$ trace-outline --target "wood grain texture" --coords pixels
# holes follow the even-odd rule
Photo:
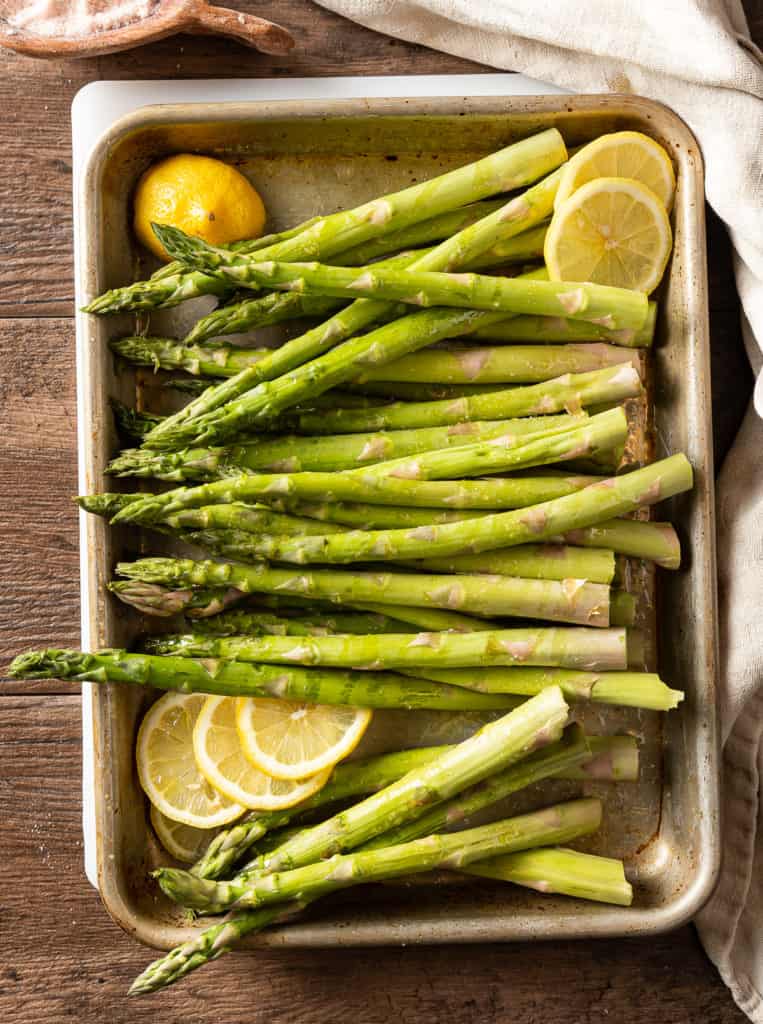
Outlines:
[[[267,951],[229,956],[161,995],[127,1001],[124,994],[131,980],[152,959],[152,952],[136,943],[109,919],[83,875],[79,789],[79,701],[73,696],[42,697],[4,698],[0,720],[0,748],[6,752],[0,808],[4,825],[4,883],[1,904],[3,937],[9,946],[0,973],[0,1013],[14,1024],[57,1023],[72,1019],[83,1024],[200,1024],[207,1021],[219,1024],[418,1024],[447,1021],[457,1024],[601,1024],[640,1024],[647,1019],[662,1024],[738,1024],[744,1020],[705,957],[691,928],[645,942],[558,943],[335,951]]]
[[[648,941],[290,953],[265,952],[231,957],[158,998],[126,1003],[125,988],[152,955],[112,924],[83,875],[80,792],[80,706],[75,687],[51,681],[27,684],[1,680],[0,748],[4,753],[0,784],[5,879],[0,916],[0,1008],[8,1022],[179,1024],[324,1024],[350,1020],[362,1024],[409,1024],[448,1020],[456,1024],[592,1024],[596,1022],[676,1024],[737,1024],[744,1021],[689,928]],[[6,487],[0,614],[0,677],[13,653],[28,647],[77,644],[79,631],[77,513],[69,498],[77,489],[72,300],[69,106],[78,89],[93,79],[346,74],[436,74],[490,70],[450,56],[376,35],[302,0],[238,1],[240,9],[279,21],[296,34],[299,48],[287,58],[271,58],[216,38],[176,37],[127,53],[92,60],[46,63],[0,52],[0,255],[0,471]],[[749,395],[749,376],[738,332],[738,308],[725,229],[712,215],[708,220],[716,458],[727,450]],[[757,42],[763,38],[763,9],[756,0],[745,0]]]

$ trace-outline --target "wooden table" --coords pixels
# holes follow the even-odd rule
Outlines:
[[[0,679],[0,802],[4,874],[0,912],[0,1016],[7,1022],[105,1022],[293,1024],[413,1024],[451,1020],[455,1024],[631,1022],[726,1024],[743,1020],[690,928],[645,941],[314,952],[269,952],[231,957],[155,999],[125,1001],[126,986],[152,956],[110,921],[83,873],[80,783],[80,702],[77,687],[55,682],[23,684]],[[468,62],[370,33],[301,0],[256,3],[247,0],[239,6],[282,22],[295,32],[300,47],[290,58],[268,58],[219,39],[179,37],[130,52],[81,62],[43,63],[4,53],[0,57],[0,122],[3,154],[0,169],[0,478],[5,484],[5,534],[0,631],[0,666],[19,650],[47,646],[77,646],[79,617],[76,513],[69,497],[76,492],[74,357],[69,106],[77,90],[93,79],[297,75],[457,73],[485,70]],[[717,457],[724,455],[739,423],[750,388],[750,376],[739,338],[737,303],[726,236],[716,218],[709,220]],[[763,12],[750,0],[756,39],[763,38]]]

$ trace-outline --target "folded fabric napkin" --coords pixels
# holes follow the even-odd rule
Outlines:
[[[517,71],[577,92],[625,92],[647,96],[671,106],[688,124],[700,142],[705,163],[707,199],[728,227],[735,252],[735,274],[742,305],[745,342],[757,381],[754,406],[763,417],[763,69],[760,51],[752,44],[740,0],[584,0],[324,0],[319,3],[375,30],[500,68]],[[703,942],[741,1009],[757,1024],[763,1024],[763,818],[760,814],[763,745],[763,426],[752,403],[718,482],[718,549],[721,628],[721,707],[724,748],[724,861],[719,888],[696,922]]]

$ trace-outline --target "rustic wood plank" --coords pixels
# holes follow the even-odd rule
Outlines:
[[[743,1020],[689,928],[645,942],[554,943],[367,950],[299,951],[260,951],[228,957],[155,998],[125,1001],[126,986],[153,956],[111,922],[83,875],[79,776],[80,740],[79,701],[74,697],[4,698],[0,729],[0,748],[6,751],[0,806],[4,828],[3,931],[14,947],[0,974],[0,1011],[15,1024],[74,1019],[83,1024],[130,1020],[134,1024],[212,1020],[233,1024],[324,1024],[328,1021],[357,1021],[367,1024],[450,1020],[455,1024],[497,1024],[504,1021],[589,1024],[605,1019],[624,1024],[701,1021],[714,1024],[740,1024]]]
[[[76,493],[76,425],[73,322],[69,320],[16,320],[0,321],[0,436],[5,440],[0,450],[0,478],[5,484],[3,601],[0,619],[0,662],[5,670],[6,660],[21,650],[43,646],[77,646],[79,641],[79,586],[77,512],[70,498]],[[1,690],[42,691],[73,688],[67,684],[46,682],[20,683],[8,682],[0,685]]]

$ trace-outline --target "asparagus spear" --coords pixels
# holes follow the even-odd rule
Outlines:
[[[120,476],[137,476],[179,481],[216,479],[244,472],[283,472],[316,471],[330,472],[364,466],[429,450],[457,447],[510,434],[519,436],[574,424],[580,419],[562,415],[510,420],[480,421],[460,425],[397,431],[310,437],[289,435],[226,447],[185,449],[178,452],[154,452],[138,449],[126,449],[108,465],[107,472]]]
[[[345,301],[331,297],[299,295],[295,293],[272,292],[265,295],[258,295],[244,299],[231,305],[220,306],[196,322],[184,339],[184,344],[191,346],[201,344],[214,345],[213,339],[221,336],[240,333],[300,317],[325,317],[346,305]]]
[[[270,259],[293,259],[332,255],[350,247],[497,193],[519,187],[547,173],[566,159],[566,149],[559,133],[552,129],[463,167],[352,209],[317,219],[295,236],[259,251]],[[107,292],[84,309],[89,312],[100,313],[166,307],[202,294],[222,294],[226,289],[219,281],[206,275],[185,272]]]
[[[594,344],[538,345],[436,349],[416,353],[368,371],[358,378],[358,383],[373,381],[466,384],[541,382],[568,373],[579,373],[625,363],[638,368],[637,360],[631,349],[600,343]],[[168,370],[183,370],[191,374],[209,377],[230,377],[272,355],[272,348],[250,348],[222,343],[214,347],[159,337],[128,336],[111,341],[110,346],[115,353],[133,363]]]
[[[661,711],[673,710],[684,698],[683,692],[669,688],[657,675],[651,673],[619,671],[591,672],[549,667],[483,667],[467,669],[452,669],[436,666],[420,666],[410,671],[418,678],[424,678],[454,686],[461,686],[484,693],[496,693],[526,696],[540,692],[549,685],[558,685],[568,701],[588,701],[616,706],[633,707]]]
[[[247,596],[242,592],[230,587],[192,588],[175,589],[165,588],[135,580],[111,581],[107,587],[125,603],[134,607],[143,614],[164,617],[168,617],[181,613],[191,618],[201,618],[217,615],[225,609],[243,600]]]
[[[214,504],[240,502],[265,502],[279,506],[301,500],[332,503],[342,501],[409,506],[426,509],[426,523],[431,522],[431,509],[514,509],[534,505],[543,500],[577,493],[586,488],[580,484],[586,477],[544,476],[529,476],[457,481],[418,481],[392,477],[369,481],[360,480],[348,473],[301,473],[277,475],[243,475],[187,488],[179,488],[154,497],[144,494],[124,495],[113,521],[157,522],[185,509]],[[115,505],[112,494],[82,497],[78,499],[88,511]],[[358,512],[356,505],[354,513],[344,509],[347,517]],[[397,511],[389,513],[397,519]]]
[[[323,410],[320,415],[305,413],[296,418],[295,426],[300,433],[314,434],[353,433],[370,430],[394,430],[462,423],[474,420],[487,420],[555,413],[562,411],[577,412],[588,406],[621,401],[639,394],[642,389],[638,372],[629,366],[617,366],[578,374],[567,374],[544,383],[489,392],[461,398],[418,403],[396,403],[369,409],[338,409],[333,412]]]
[[[458,478],[512,471],[588,456],[617,447],[626,441],[628,429],[627,418],[621,406],[588,418],[572,419],[559,425],[517,438],[510,429],[495,438],[446,449],[424,451],[413,457],[404,457],[353,470],[352,474],[366,480],[381,477],[427,480]]]
[[[632,905],[633,891],[625,876],[622,861],[557,847],[527,850],[477,862],[462,869],[466,874],[501,881],[507,881],[547,893],[556,893],[601,902],[625,906]]]
[[[567,373],[588,372],[608,366],[628,364],[638,370],[638,361],[632,350],[603,343],[592,344],[536,345],[434,349],[418,352],[365,373],[359,378],[359,382],[375,381],[468,384],[497,383],[495,384],[543,382]]]
[[[433,683],[389,673],[291,668],[287,671],[272,665],[254,665],[236,661],[216,663],[207,659],[197,660],[188,658],[129,653],[123,650],[106,650],[96,654],[54,649],[19,655],[8,669],[14,678],[55,678],[149,686],[157,689],[230,696],[262,696],[317,703],[368,707],[427,708],[437,710],[493,710],[515,706],[511,697],[471,693],[464,688]]]
[[[141,438],[161,422],[162,417],[143,411],[133,409],[111,397],[109,401],[114,418],[118,433],[129,438]]]
[[[517,608],[530,610],[543,600],[543,595],[555,581],[535,580],[518,581],[510,577],[457,575],[417,575],[398,573],[345,572],[321,569],[317,571],[296,573],[292,568],[276,568],[263,563],[251,566],[189,559],[147,558],[131,563],[119,563],[117,574],[146,583],[191,586],[217,586],[225,584],[246,592],[294,593],[327,599],[339,604],[377,603],[441,608],[485,615],[517,615]],[[559,599],[561,603],[567,600],[571,615],[576,603],[586,609],[579,613],[582,621],[602,625],[608,620],[608,589],[599,584],[587,584],[580,579],[557,587],[565,595]],[[618,664],[597,667],[625,667]]]
[[[594,526],[572,530],[550,539],[557,546],[565,544],[582,547],[607,549],[615,553],[653,561],[662,568],[677,569],[681,561],[680,540],[671,523],[613,519]],[[292,512],[330,524],[335,523],[369,529],[408,528],[484,517],[488,513],[477,510],[459,509],[449,512],[436,509],[406,508],[337,502],[314,503],[305,501],[288,501],[278,503]],[[570,487],[565,493],[574,493],[602,478],[580,476],[565,478]],[[471,571],[484,571],[490,559],[477,554]],[[513,548],[499,554],[493,552],[489,557],[513,557],[521,549]],[[566,575],[584,577],[596,581],[588,572],[571,572]],[[461,571],[447,568],[440,558],[438,567],[432,562],[431,567],[448,571]],[[540,477],[525,476],[525,484],[540,482]],[[537,499],[533,504],[552,499],[560,494]],[[527,572],[509,572],[510,575],[535,575]],[[500,486],[506,481],[494,480],[492,486]],[[555,478],[549,477],[546,481],[551,485]],[[557,476],[556,481],[562,483],[562,478]]]
[[[384,269],[378,267],[346,268],[317,263],[291,263],[262,260],[258,254],[247,256],[212,246],[169,225],[152,224],[154,232],[167,250],[192,268],[221,276],[236,287],[269,288],[345,298],[367,297],[420,306],[440,306],[503,311],[507,313],[557,316],[600,322],[612,329],[641,329],[647,317],[647,297],[641,293],[583,282],[533,281],[468,273],[448,273],[419,270],[417,263],[404,270]]]
[[[365,529],[378,529],[412,527],[477,518],[486,514],[478,509],[457,508],[450,510],[439,507],[428,508],[378,505],[360,502],[326,501],[275,500],[269,497],[270,506],[327,523],[335,523]],[[517,484],[521,487],[523,496],[531,505],[578,491],[604,478],[595,476],[567,476],[559,473],[550,476],[526,475],[504,479],[492,479],[493,497],[503,508],[519,506],[506,504],[513,490],[516,496]],[[474,481],[464,481],[465,486],[475,493]],[[143,495],[130,495],[135,501]],[[98,504],[101,496],[93,496]],[[109,514],[114,515],[121,504]]]
[[[648,305],[647,319],[638,331],[627,330],[612,330],[601,325],[555,317],[527,316],[515,317],[475,332],[473,337],[480,340],[506,342],[527,342],[531,343],[546,342],[572,343],[598,341],[635,348],[649,348],[653,342],[656,320],[657,305],[651,300]]]
[[[445,558],[422,558],[409,563],[411,567],[423,572],[470,573],[486,573],[546,580],[584,579],[594,583],[611,583],[615,573],[615,557],[611,550],[593,548],[584,549],[558,544],[533,545],[529,544],[501,550],[495,550],[481,554],[467,554]]]
[[[327,861],[280,873],[252,883],[241,900],[244,905],[258,904],[260,908],[237,913],[222,924],[208,929],[195,939],[153,963],[132,985],[131,994],[143,993],[163,988],[225,952],[245,935],[265,927],[275,919],[267,916],[268,904],[275,902],[284,914],[282,903],[290,892],[302,891],[302,896],[285,903],[289,914],[299,911],[310,899],[351,884],[384,879],[440,867],[459,867],[494,855],[579,837],[595,830],[600,822],[601,808],[599,801],[589,799],[570,802],[451,836],[431,836],[408,846],[333,857]],[[163,873],[161,881],[179,897],[183,879],[171,877]]]
[[[444,557],[466,553],[476,553],[551,539],[577,528],[592,526],[691,489],[692,469],[686,457],[679,454],[621,476],[608,479],[567,496],[530,507],[458,522],[420,527],[414,529],[353,531],[349,533],[277,539],[277,560],[300,564],[313,561],[332,563],[418,558],[425,553],[430,557]],[[224,481],[127,504],[113,520],[152,522],[181,508],[209,502],[210,493]],[[230,488],[239,491],[256,476],[231,480]],[[379,487],[385,487],[389,480],[380,480]],[[206,585],[209,581],[198,579],[197,584]],[[352,474],[336,474],[345,479]]]
[[[335,614],[317,615],[306,614],[298,618],[281,616],[261,610],[235,609],[230,612],[213,616],[194,625],[194,633],[209,636],[261,635],[286,636],[319,636],[331,634],[356,634],[395,633],[401,631],[401,622],[385,615],[357,612],[339,612]]]

